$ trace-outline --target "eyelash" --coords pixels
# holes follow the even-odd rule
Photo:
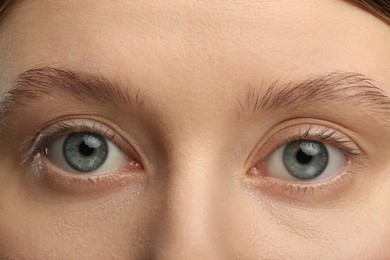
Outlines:
[[[77,119],[75,120],[67,120],[55,123],[46,128],[42,131],[36,134],[34,138],[28,143],[30,148],[24,156],[23,164],[28,165],[37,179],[42,181],[43,178],[50,182],[54,182],[56,187],[65,190],[73,189],[73,192],[84,192],[107,187],[99,187],[102,186],[115,185],[115,183],[123,184],[127,181],[137,181],[143,174],[137,174],[143,167],[140,157],[124,139],[114,130],[102,123],[86,119]],[[48,160],[44,156],[46,146],[51,142],[60,137],[75,132],[88,132],[100,135],[120,148],[126,155],[130,156],[129,165],[125,168],[129,168],[133,174],[123,173],[119,170],[114,174],[106,175],[86,176],[80,177],[75,175],[63,176],[57,174],[48,173],[47,166]],[[79,183],[83,186],[82,191],[76,187],[75,183]],[[55,178],[61,178],[60,182]]]
[[[348,137],[330,128],[322,126],[311,125],[301,126],[294,126],[300,130],[296,131],[292,131],[291,129],[283,130],[279,132],[289,132],[278,141],[273,143],[274,135],[262,146],[267,147],[265,153],[262,149],[262,155],[259,161],[258,159],[256,165],[250,168],[247,173],[250,177],[255,176],[254,178],[249,178],[250,184],[259,187],[260,189],[264,188],[268,191],[295,199],[307,199],[308,195],[318,196],[336,194],[351,180],[352,171],[348,170],[327,181],[311,182],[296,182],[281,180],[269,180],[272,178],[267,178],[266,179],[257,177],[259,174],[259,170],[257,169],[257,165],[261,164],[268,156],[277,149],[293,141],[306,140],[310,140],[322,142],[333,146],[341,150],[347,157],[347,168],[352,163],[360,165],[365,157],[365,153]]]
[[[44,146],[53,141],[58,137],[76,132],[89,132],[101,135],[117,145],[122,149],[126,148],[118,141],[118,137],[116,132],[107,127],[107,129],[103,131],[104,125],[94,121],[76,120],[81,122],[80,123],[70,120],[68,121],[55,123],[48,128],[39,133],[34,137],[33,141],[28,143],[32,143],[31,147],[28,151],[24,157],[24,162],[32,159],[36,154],[41,152],[45,148]]]
[[[313,140],[323,142],[334,146],[341,150],[348,158],[348,165],[351,160],[357,163],[361,162],[365,155],[359,147],[347,136],[327,127],[311,125],[301,126],[295,126],[300,130],[296,131],[290,130],[278,140],[273,143],[274,135],[268,140],[264,146],[268,146],[268,152],[264,152],[261,160],[258,160],[257,165],[274,151],[278,148],[291,142],[299,140]],[[115,131],[105,125],[92,120],[68,120],[60,122],[54,124],[37,134],[32,143],[31,148],[26,154],[24,162],[28,161],[34,164],[36,155],[41,154],[47,144],[53,141],[58,137],[76,132],[89,132],[101,135],[116,145],[127,154],[134,154],[134,151],[129,151],[129,146],[124,143]],[[263,187],[272,187],[273,192],[287,194],[290,196],[295,196],[321,193],[329,191],[335,191],[341,189],[346,178],[349,174],[339,174],[341,175],[327,182],[311,183],[296,183],[284,181],[267,181]],[[140,161],[138,156],[133,156],[136,161]]]
[[[334,130],[324,127],[320,128],[317,133],[313,131],[314,126],[309,125],[306,130],[302,133],[289,136],[286,138],[284,138],[282,143],[279,147],[287,144],[294,141],[307,139],[312,140],[323,142],[334,146],[343,151],[346,155],[354,158],[358,158],[363,156],[362,152],[349,138],[344,135],[337,136],[338,132]]]

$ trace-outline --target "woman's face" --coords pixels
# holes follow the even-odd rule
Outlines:
[[[1,131],[0,136],[0,253],[3,258],[63,259],[314,259],[382,259],[390,256],[390,100],[390,27],[385,22],[350,3],[338,0],[262,1],[255,0],[203,1],[75,1],[16,1],[0,28]]]

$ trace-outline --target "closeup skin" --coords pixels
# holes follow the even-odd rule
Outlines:
[[[2,259],[328,259],[382,259],[390,257],[390,101],[390,26],[381,19],[346,1],[332,0],[266,1],[262,0],[194,1],[179,0],[165,1],[117,1],[35,0],[15,2],[0,26],[0,93],[2,97],[0,143],[0,255]],[[75,133],[86,127],[97,127],[100,134],[115,133],[114,143],[130,158],[134,158],[137,163],[98,174],[76,174],[59,170],[50,159],[51,142],[41,144],[41,136],[62,123],[69,122]],[[299,181],[272,176],[265,169],[274,151],[285,144],[286,137],[307,131],[335,133],[337,141],[329,138],[327,145],[339,150],[338,144],[348,143],[350,149],[341,153],[346,160],[326,178],[313,181]],[[70,71],[88,83],[88,91],[76,95],[78,84],[72,81],[65,87],[57,86]],[[101,84],[95,96],[96,77],[112,82],[117,88]],[[280,90],[288,91],[277,99],[271,97]],[[317,89],[317,94],[303,99],[311,89]],[[306,89],[295,86],[311,81]],[[16,100],[8,93],[13,88]],[[113,92],[121,94],[111,98]]]

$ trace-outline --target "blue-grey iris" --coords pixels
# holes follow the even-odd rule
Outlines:
[[[97,170],[106,161],[108,153],[108,146],[106,140],[101,136],[96,134],[88,133],[73,133],[68,136],[65,140],[63,146],[63,152],[65,159],[70,166],[77,171],[85,173],[91,172]]]
[[[298,179],[303,180],[310,180],[315,178],[322,174],[328,164],[329,158],[328,152],[325,146],[321,142],[311,141],[302,140],[300,141],[295,141],[288,144],[285,148],[283,152],[283,162],[285,167],[292,176]]]

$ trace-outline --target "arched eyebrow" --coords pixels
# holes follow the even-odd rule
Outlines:
[[[66,69],[47,67],[32,69],[24,72],[17,77],[13,84],[11,90],[7,93],[8,99],[0,101],[0,105],[6,101],[10,102],[11,97],[24,99],[39,98],[42,94],[49,95],[60,90],[66,92],[79,100],[93,99],[103,103],[116,103],[114,104],[137,106],[142,109],[144,100],[141,97],[140,89],[133,91],[132,86],[124,86],[118,81],[111,81],[104,76]]]
[[[120,81],[110,81],[104,76],[61,68],[45,67],[25,71],[17,77],[9,91],[2,95],[0,99],[0,130],[6,118],[10,116],[16,109],[32,102],[36,101],[45,96],[53,96],[63,94],[66,96],[75,98],[81,101],[94,101],[100,104],[106,104],[120,106],[130,106],[138,109],[142,109],[144,105],[144,99],[140,89],[136,89],[130,85],[123,86]]]
[[[239,114],[254,113],[259,113],[272,110],[289,111],[310,105],[317,105],[321,103],[334,105],[335,103],[347,104],[357,109],[365,109],[385,119],[390,121],[390,101],[388,96],[376,85],[374,81],[361,74],[348,72],[334,72],[298,83],[291,82],[286,84],[281,84],[279,80],[270,85],[261,85],[249,84],[245,98],[238,98],[238,110]],[[131,85],[123,86],[119,81],[115,82],[109,80],[103,76],[65,69],[46,67],[26,71],[18,76],[11,89],[0,98],[0,128],[15,110],[43,97],[61,95],[68,97],[73,97],[81,101],[92,101],[101,105],[130,106],[139,110],[144,109],[144,96],[139,88]]]
[[[238,98],[239,114],[254,113],[275,110],[294,110],[309,105],[317,106],[324,103],[329,105],[342,104],[347,104],[357,109],[365,109],[378,115],[390,121],[390,100],[383,90],[378,87],[373,80],[362,74],[349,72],[333,72],[328,74],[303,81],[299,83],[290,82],[286,84],[281,84],[279,80],[270,85],[264,86],[263,82],[260,86],[250,82],[247,92],[243,98]]]

